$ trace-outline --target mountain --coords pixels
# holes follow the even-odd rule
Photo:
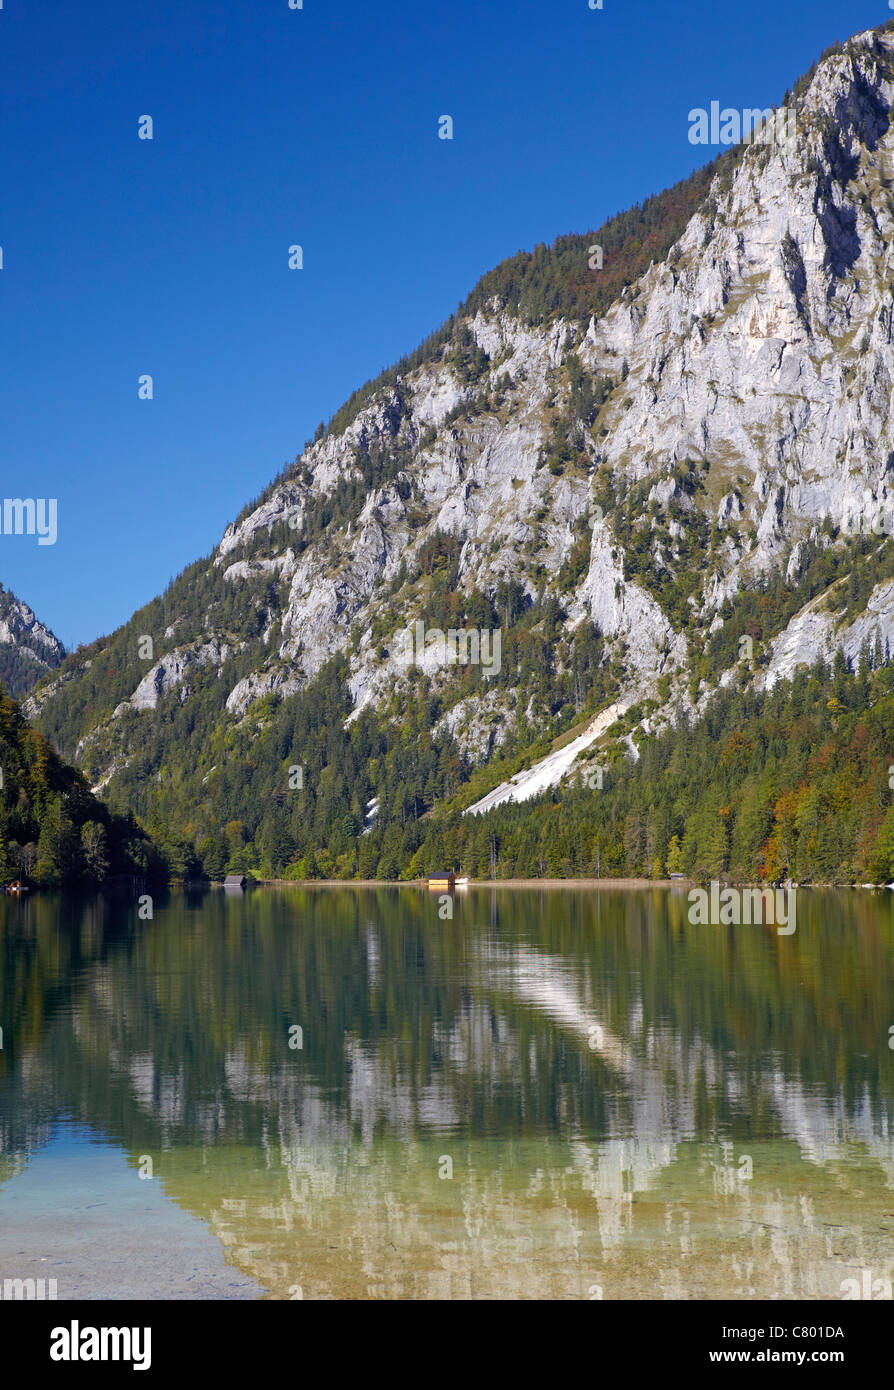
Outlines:
[[[60,665],[65,655],[65,649],[52,632],[37,620],[32,610],[0,585],[0,684],[13,697],[20,699],[32,689],[39,679]]]
[[[892,747],[859,752],[874,701],[884,701],[894,619],[892,248],[894,229],[894,22],[836,45],[785,95],[781,118],[679,184],[591,232],[518,254],[484,277],[458,312],[414,353],[357,392],[273,484],[227,528],[218,546],[116,632],[71,656],[30,695],[26,712],[111,800],[158,833],[174,872],[248,870],[268,875],[412,875],[449,859],[477,873],[662,872],[670,855],[689,869],[764,875],[796,863],[795,833],[826,847],[804,863],[808,876],[878,872],[888,792],[878,778]],[[822,828],[842,810],[819,762],[835,755],[866,793],[846,844]],[[692,741],[713,721],[728,742],[738,717],[754,721],[748,753],[706,763]],[[779,801],[814,793],[812,829]],[[687,749],[709,780],[684,794]],[[773,745],[781,728],[793,739],[794,763]],[[804,707],[805,692],[826,702],[817,717]],[[659,787],[645,780],[644,765],[662,768]]]

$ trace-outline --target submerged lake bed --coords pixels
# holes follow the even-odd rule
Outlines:
[[[55,1277],[59,1299],[109,1297],[297,1298],[844,1299],[856,1286],[882,1298],[894,1274],[894,907],[890,894],[800,891],[796,931],[785,937],[766,927],[690,924],[685,892],[656,888],[474,888],[453,897],[453,919],[439,917],[439,898],[415,887],[346,887],[177,892],[155,900],[152,921],[139,921],[136,902],[117,898],[0,900],[0,1279]]]

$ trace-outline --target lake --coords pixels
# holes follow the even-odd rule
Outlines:
[[[841,1299],[853,1280],[879,1294],[894,1276],[894,909],[892,894],[800,890],[795,934],[783,937],[765,926],[691,926],[685,890],[505,887],[457,892],[452,920],[441,919],[439,898],[415,887],[213,890],[156,897],[152,921],[139,920],[136,898],[0,900],[0,1278],[55,1278],[58,1298],[647,1299]]]

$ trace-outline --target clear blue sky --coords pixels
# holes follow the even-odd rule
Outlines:
[[[33,537],[0,536],[0,581],[24,598],[68,646],[111,630],[217,541],[223,529],[355,387],[410,349],[449,315],[483,272],[520,248],[597,225],[606,217],[677,180],[714,153],[688,144],[688,110],[715,100],[735,108],[773,104],[829,43],[892,17],[885,3],[844,0],[658,3],[609,0],[596,12],[583,0],[413,0],[308,0],[296,11],[284,0],[5,0],[0,15],[0,246],[2,496],[58,497],[60,534],[56,545],[39,547]],[[155,400],[139,401],[136,382],[146,372],[154,378]],[[438,117],[454,117],[454,141],[437,139]],[[291,243],[304,246],[304,270],[287,269]],[[137,139],[138,117],[153,116],[153,142]]]

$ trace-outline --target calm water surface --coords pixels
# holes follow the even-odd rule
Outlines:
[[[416,889],[319,889],[173,895],[156,901],[154,921],[140,922],[132,901],[0,900],[0,1277],[56,1277],[59,1297],[495,1298],[841,1298],[843,1280],[894,1275],[894,894],[800,892],[794,937],[762,927],[691,927],[684,892],[475,889],[457,897],[453,921],[439,920],[438,899]]]

